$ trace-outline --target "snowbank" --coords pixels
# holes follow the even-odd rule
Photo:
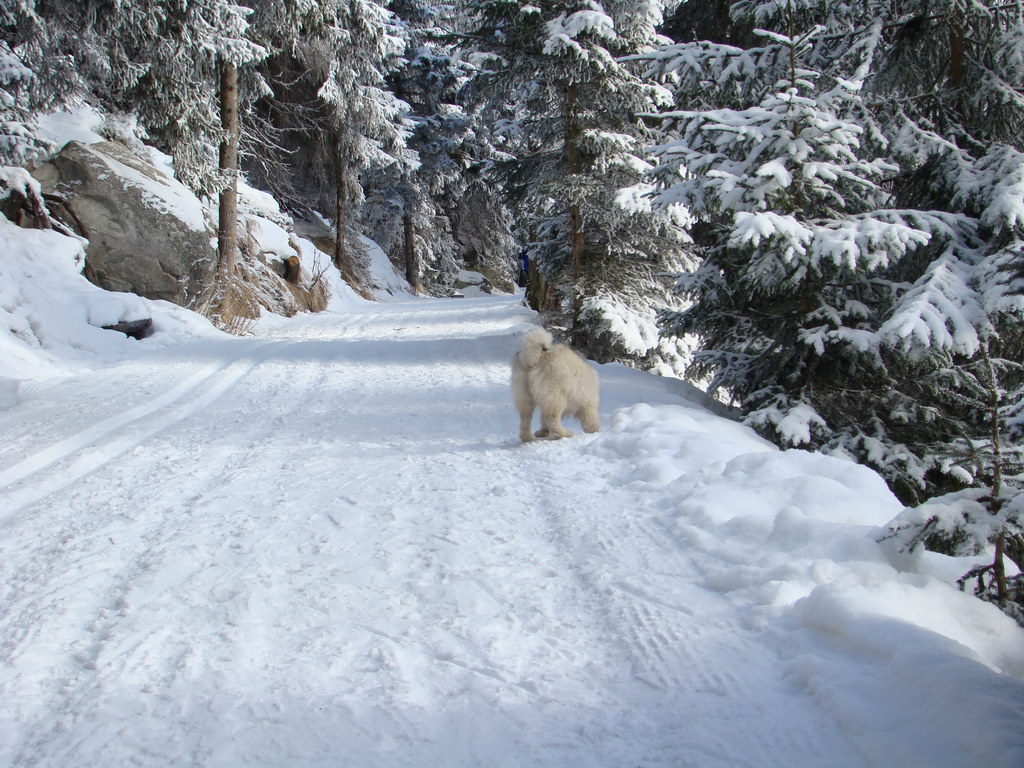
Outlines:
[[[0,382],[5,380],[6,406],[11,406],[17,380],[39,380],[68,373],[75,369],[113,362],[143,348],[178,343],[186,339],[220,334],[204,318],[168,302],[147,300],[132,294],[105,291],[87,281],[81,272],[84,261],[84,250],[82,241],[51,231],[22,229],[0,218],[0,303]],[[152,335],[141,343],[118,332],[103,330],[101,326],[152,317]]]
[[[665,494],[671,501],[670,527],[685,544],[720,556],[706,574],[706,588],[743,596],[754,621],[776,616],[781,608],[802,624],[827,630],[831,635],[859,636],[858,617],[872,615],[875,620],[900,619],[929,632],[940,634],[962,647],[962,654],[996,670],[1024,678],[1024,649],[1020,627],[992,605],[965,594],[938,577],[930,558],[892,560],[877,540],[885,525],[904,509],[876,472],[850,461],[803,450],[778,450],[747,428],[693,407],[639,404],[616,412],[610,429],[593,442],[588,450],[602,456],[628,460],[630,484]],[[943,558],[960,562],[945,567],[945,571],[965,573],[975,563],[975,558]],[[729,541],[731,552],[719,551],[719,542]]]
[[[404,277],[400,275],[382,248],[374,241],[364,236],[359,236],[360,241],[367,252],[369,278],[374,290],[374,298],[379,301],[385,301],[393,299],[405,299],[413,295],[407,282]]]
[[[876,538],[903,507],[875,472],[846,460],[800,450],[777,450],[743,427],[689,407],[639,405],[616,412],[610,428],[587,447],[598,456],[627,462],[628,470],[618,481],[661,499],[650,504],[666,511],[657,517],[669,540],[700,561],[704,588],[726,596],[746,618],[748,627],[767,636],[793,680],[849,732],[873,734],[866,743],[872,764],[957,766],[970,733],[1001,733],[990,743],[972,745],[978,764],[1014,765],[1024,754],[1012,721],[1024,722],[1024,632],[996,607],[959,591],[951,580],[937,574],[964,574],[975,562],[970,558],[946,558],[940,569],[932,557],[891,559]],[[931,723],[943,723],[926,746],[907,735],[927,732]]]
[[[301,263],[302,277],[301,284],[309,288],[320,283],[326,285],[329,296],[326,309],[337,312],[351,311],[366,302],[342,278],[334,264],[330,255],[318,249],[312,241],[297,234],[293,221],[290,216],[282,212],[275,198],[268,193],[252,187],[243,181],[239,184],[240,220],[245,230],[254,242],[265,263],[272,259],[287,260],[292,257],[297,257]],[[276,317],[264,311],[264,319],[273,325]]]

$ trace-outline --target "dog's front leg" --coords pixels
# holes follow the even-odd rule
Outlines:
[[[519,435],[522,442],[531,442],[535,439],[531,429],[534,407],[531,403],[528,406],[524,405],[519,407],[520,424]]]

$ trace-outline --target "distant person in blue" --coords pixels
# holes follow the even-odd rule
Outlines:
[[[529,257],[528,252],[525,248],[520,254],[519,259],[519,273],[517,283],[519,287],[528,287],[529,263]]]

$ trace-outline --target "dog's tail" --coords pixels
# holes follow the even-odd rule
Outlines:
[[[543,328],[537,326],[523,337],[519,354],[519,359],[525,368],[530,368],[536,366],[544,352],[548,351],[553,345],[553,338],[549,332]]]

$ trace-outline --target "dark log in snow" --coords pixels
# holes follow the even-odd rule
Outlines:
[[[145,318],[143,319],[119,322],[112,325],[102,326],[103,329],[120,332],[131,338],[142,339],[147,337],[152,324],[152,318]]]

